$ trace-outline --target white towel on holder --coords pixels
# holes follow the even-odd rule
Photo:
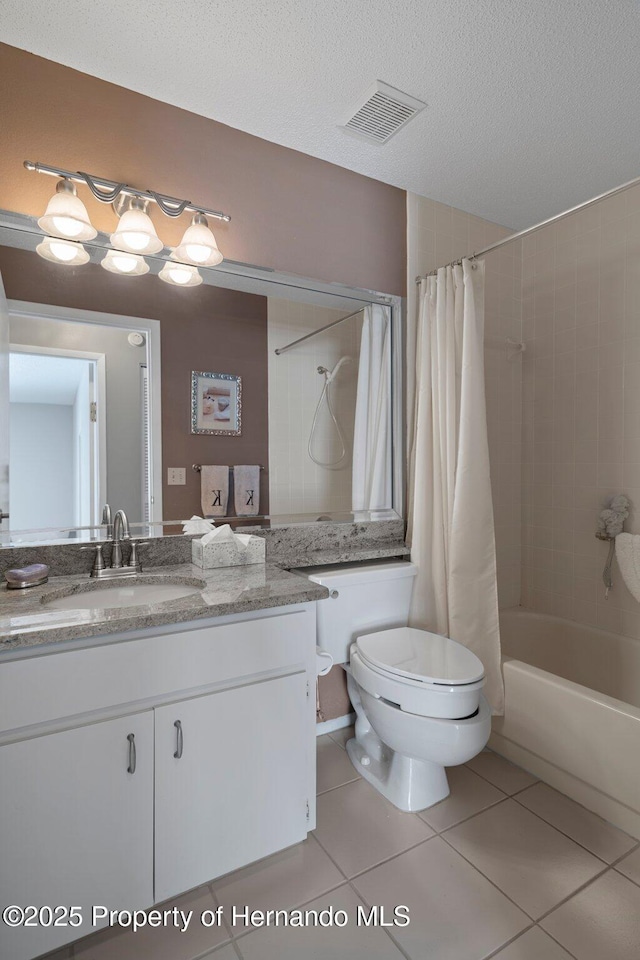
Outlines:
[[[201,465],[201,504],[204,517],[223,517],[227,515],[227,511],[229,491],[229,465]]]
[[[235,511],[237,516],[257,516],[259,512],[260,492],[260,465],[237,465],[233,467],[234,483],[234,493]]]
[[[620,533],[615,538],[616,556],[621,573],[627,587],[635,599],[640,603],[640,535],[634,535],[627,533]]]

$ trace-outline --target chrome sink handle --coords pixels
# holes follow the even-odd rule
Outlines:
[[[137,553],[138,549],[146,547],[149,545],[149,541],[131,539],[130,542],[131,550],[128,563],[128,566],[136,568],[139,572],[141,570],[140,563]]]
[[[96,545],[84,546],[80,548],[83,551],[94,550],[95,552],[94,560],[90,576],[93,577],[99,576],[99,572],[107,568],[104,561],[103,550],[104,544],[98,542]]]

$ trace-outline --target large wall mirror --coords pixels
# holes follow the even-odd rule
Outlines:
[[[229,262],[201,270],[204,282],[195,288],[166,284],[158,276],[167,258],[148,256],[149,272],[143,276],[122,276],[103,269],[105,243],[84,244],[91,259],[80,267],[51,263],[35,252],[42,235],[30,218],[0,213],[0,267],[7,303],[0,325],[0,363],[7,372],[0,387],[0,423],[9,423],[9,440],[0,451],[1,494],[4,498],[1,545],[103,538],[102,505],[126,510],[135,534],[153,535],[180,531],[180,524],[196,514],[243,523],[287,523],[312,520],[387,519],[402,515],[402,461],[401,301],[383,294],[279,275],[272,271]],[[248,507],[237,498],[236,470],[228,471],[227,510],[214,506],[204,481],[202,467],[257,467],[257,488]]]

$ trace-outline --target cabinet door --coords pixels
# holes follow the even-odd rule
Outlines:
[[[82,907],[83,925],[12,930],[0,923],[0,957],[25,960],[92,932],[91,909],[93,904],[116,908],[148,907],[153,901],[153,712],[148,712],[0,746],[0,904]],[[134,746],[136,755],[135,771],[131,765]]]
[[[156,710],[155,898],[157,902],[302,840],[307,834],[307,724],[306,674],[300,673],[184,701]]]

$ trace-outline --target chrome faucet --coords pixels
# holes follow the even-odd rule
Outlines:
[[[113,541],[111,563],[112,569],[123,568],[122,557],[122,549],[121,544],[122,540],[131,540],[128,518],[124,510],[118,510],[115,516],[113,526]]]
[[[106,531],[107,539],[111,539],[113,535],[113,528],[111,510],[109,503],[105,503],[103,507],[102,516],[102,524],[106,525],[107,529]]]
[[[85,547],[81,549],[95,549],[95,557],[93,567],[90,574],[90,578],[109,579],[120,577],[131,577],[141,572],[141,566],[138,558],[137,549],[146,545],[147,541],[136,541],[131,538],[128,518],[124,510],[118,510],[111,526],[111,513],[110,508],[107,503],[103,509],[103,523],[107,524],[111,545],[111,562],[108,567],[103,556],[103,543],[99,543],[92,547]],[[130,545],[130,551],[127,562],[123,564],[123,556],[122,545],[123,541],[128,541]]]

